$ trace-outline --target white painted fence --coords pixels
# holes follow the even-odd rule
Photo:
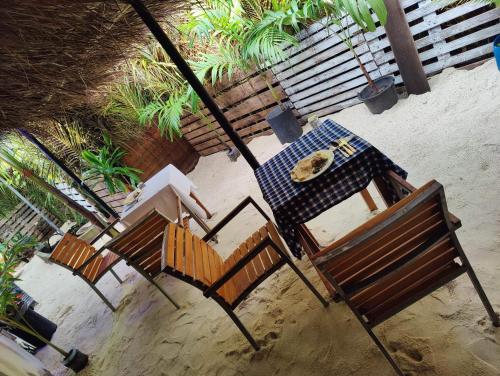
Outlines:
[[[289,56],[287,60],[273,67],[274,73],[300,115],[304,117],[314,113],[322,117],[358,103],[357,94],[367,82],[350,51],[336,34],[337,26],[327,26],[323,21],[312,25],[298,35],[301,44],[287,48]],[[430,0],[401,0],[427,76],[432,75],[449,66],[459,66],[490,57],[492,50],[492,40],[500,31],[500,10],[487,5],[477,4],[443,7],[443,2]],[[389,74],[395,75],[397,84],[401,83],[398,68],[383,27],[378,27],[376,31],[368,33],[360,33],[358,27],[351,24],[348,28],[353,36],[353,46],[373,78]]]

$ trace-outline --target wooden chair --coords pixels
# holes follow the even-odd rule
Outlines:
[[[143,268],[157,274],[161,270],[200,289],[206,298],[211,297],[222,307],[245,336],[256,351],[260,348],[233,311],[260,283],[284,265],[288,264],[322,303],[325,307],[329,305],[294,264],[287,254],[275,227],[263,210],[249,196],[201,239],[179,225],[170,222],[158,213],[153,211],[141,220],[141,227],[149,229],[147,233],[148,240],[138,234],[123,234],[111,242],[108,247],[115,252],[124,252],[135,255],[137,249],[144,247],[145,243],[155,245],[150,247],[150,252],[141,259]],[[259,229],[243,243],[224,261],[207,242],[211,239],[244,208],[250,204],[254,205],[267,221],[266,225]]]
[[[178,305],[154,279],[161,274],[161,260],[162,244],[164,231],[169,222],[168,220],[156,211],[152,211],[103,246],[126,261],[127,265],[131,266],[152,284],[179,310]]]
[[[455,234],[458,220],[455,216],[453,221],[448,211],[442,185],[435,181],[431,181],[419,189],[404,197],[398,202],[366,223],[312,256],[313,262],[350,308],[398,374],[404,375],[371,329],[415,302],[464,273],[468,274],[494,325],[499,326],[499,317],[494,311],[483,290]]]
[[[51,254],[49,260],[73,272],[73,275],[77,275],[85,281],[98,295],[109,308],[114,312],[115,308],[96,287],[97,282],[109,271],[118,281],[121,285],[122,281],[112,269],[115,264],[121,260],[116,254],[109,252],[103,256],[102,253],[103,249],[97,251],[92,245],[107,232],[105,230],[90,243],[84,241],[67,232],[57,245]]]

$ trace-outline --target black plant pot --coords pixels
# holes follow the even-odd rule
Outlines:
[[[384,76],[374,80],[375,88],[369,85],[364,88],[358,95],[358,98],[367,106],[371,113],[375,114],[379,114],[395,105],[398,101],[398,97],[395,89],[394,76]]]
[[[71,369],[76,373],[77,373],[85,368],[88,363],[88,355],[85,354],[81,352],[77,349],[71,349],[67,357],[65,357],[63,361],[63,365],[68,368]]]
[[[234,147],[229,150],[228,149],[227,153],[226,153],[231,162],[236,162],[238,158],[241,154],[239,150],[235,147]]]
[[[279,107],[277,107],[268,114],[266,119],[270,125],[280,142],[283,144],[295,141],[297,139],[302,135],[302,129],[298,121],[295,117],[293,113],[291,108],[289,108],[284,111]]]
[[[53,335],[57,328],[57,325],[32,309],[27,309],[23,315],[24,320],[18,319],[20,323],[24,324],[28,323],[35,331],[48,341],[50,341]],[[35,348],[34,352],[35,352],[47,344],[31,334],[27,333],[20,329],[15,328],[9,331],[13,334],[27,342],[33,345]]]

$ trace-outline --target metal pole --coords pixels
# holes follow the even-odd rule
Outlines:
[[[58,234],[63,235],[65,233],[46,216],[35,206],[29,201],[19,192],[6,181],[1,177],[0,178],[0,182],[7,186],[8,189],[12,192],[33,211],[44,219]]]
[[[165,50],[171,59],[178,68],[181,73],[206,106],[229,137],[241,154],[255,171],[260,165],[260,164],[237,133],[233,128],[221,110],[188,65],[150,12],[141,0],[127,0],[144,22],[154,36]]]
[[[19,133],[36,146],[47,158],[53,162],[71,178],[80,188],[94,200],[103,211],[107,213],[111,216],[115,218],[119,217],[117,213],[110,207],[72,171],[58,158],[40,142],[37,138],[27,131],[23,129],[19,129]]]

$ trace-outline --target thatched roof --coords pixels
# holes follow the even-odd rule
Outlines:
[[[136,43],[145,41],[150,35],[145,26],[130,6],[119,0],[2,0],[0,10],[0,131],[20,127],[31,128],[30,124],[63,115],[66,109],[82,105],[93,98],[101,86],[112,78],[115,67],[132,53]],[[145,3],[156,17],[163,19],[178,12],[185,2],[178,0],[144,0]]]

